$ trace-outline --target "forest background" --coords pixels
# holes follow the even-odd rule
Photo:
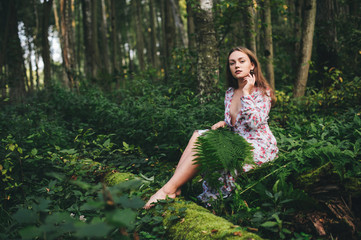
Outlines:
[[[46,238],[119,237],[130,231],[140,238],[153,239],[168,236],[162,214],[156,216],[137,211],[142,205],[141,199],[132,207],[119,200],[117,209],[129,220],[119,219],[108,213],[107,201],[96,197],[99,192],[107,192],[96,183],[102,182],[107,171],[129,172],[143,176],[149,187],[142,191],[143,200],[169,177],[193,130],[209,127],[223,118],[223,102],[225,86],[225,68],[227,54],[233,46],[246,46],[257,54],[266,77],[276,92],[277,104],[271,111],[270,126],[278,141],[280,152],[279,162],[265,171],[272,176],[261,182],[251,176],[241,188],[254,190],[231,200],[233,204],[216,204],[213,211],[231,222],[259,230],[258,235],[273,239],[299,239],[324,238],[357,239],[361,208],[351,204],[360,198],[361,94],[361,2],[357,0],[207,0],[131,0],[30,0],[1,0],[0,5],[0,72],[1,206],[0,237],[5,239],[42,237]],[[329,170],[320,177],[311,178],[311,182],[297,187],[298,177],[323,167]],[[185,198],[192,201],[201,187],[190,184],[184,191]],[[76,224],[63,216],[74,214],[79,218],[85,214],[88,220]],[[300,209],[294,209],[287,205],[288,200],[301,202]],[[306,197],[318,203],[317,208],[307,208]],[[113,194],[138,195],[128,188]],[[103,167],[82,167],[92,161],[98,161]],[[259,207],[272,199],[273,209]],[[71,227],[66,228],[57,221],[69,223]],[[326,190],[321,193],[316,191],[321,185]],[[97,198],[97,205],[87,206]],[[48,216],[58,216],[51,223]],[[286,170],[278,170],[280,166],[287,166]],[[60,54],[59,59],[54,58],[58,50]],[[334,180],[325,183],[322,179]]]

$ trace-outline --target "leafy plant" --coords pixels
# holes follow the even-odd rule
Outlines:
[[[195,144],[196,154],[197,158],[193,162],[198,165],[199,172],[203,175],[205,180],[213,187],[217,187],[221,184],[219,180],[222,171],[230,172],[235,177],[237,172],[241,172],[245,163],[254,164],[252,151],[253,147],[241,136],[226,129],[220,128],[216,130],[210,130],[203,135],[199,136]]]

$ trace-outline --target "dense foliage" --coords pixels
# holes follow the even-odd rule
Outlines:
[[[160,85],[140,77],[128,89],[106,94],[94,89],[83,89],[79,95],[56,87],[46,91],[41,91],[26,99],[24,104],[4,105],[0,113],[1,167],[1,238],[18,238],[29,239],[35,237],[54,239],[62,238],[69,239],[99,237],[113,238],[138,236],[142,239],[152,239],[165,238],[167,230],[163,225],[163,211],[171,211],[161,207],[154,209],[157,214],[139,210],[144,203],[140,198],[146,198],[165,182],[171,175],[177,160],[193,130],[207,128],[223,118],[223,94],[214,94],[208,103],[202,105],[193,90],[186,85]],[[272,163],[243,175],[237,181],[237,188],[232,197],[212,203],[212,211],[236,224],[258,230],[261,236],[272,239],[310,239],[317,234],[310,224],[302,224],[302,215],[315,211],[328,212],[318,196],[328,197],[334,191],[319,193],[314,190],[319,181],[313,174],[321,169],[329,182],[320,184],[341,186],[339,193],[348,195],[353,202],[360,198],[361,108],[353,103],[360,101],[360,77],[342,79],[340,74],[331,69],[327,75],[333,83],[327,90],[310,89],[307,97],[295,100],[290,97],[291,91],[277,91],[278,103],[271,111],[270,125],[280,147],[279,158]],[[113,171],[130,172],[140,177],[126,183],[109,188],[101,184],[105,174]],[[328,223],[329,236],[350,237],[359,236],[357,232],[352,235],[351,227],[339,220]],[[198,176],[193,182],[185,185],[183,194],[186,199],[193,201],[201,189]],[[360,208],[353,205],[351,211],[356,219],[360,217]],[[185,212],[177,212],[172,219],[178,221]]]

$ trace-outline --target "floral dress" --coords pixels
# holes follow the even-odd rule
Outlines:
[[[231,122],[230,108],[235,89],[231,87],[226,91],[224,103],[225,105],[225,118],[224,120],[229,127],[235,132],[246,139],[254,148],[253,153],[255,165],[260,165],[276,158],[278,153],[277,142],[268,125],[268,117],[271,107],[271,102],[270,91],[267,91],[267,95],[264,95],[261,90],[257,88],[250,95],[242,96],[241,99],[241,109],[237,116],[234,126]],[[234,188],[235,179],[229,173],[223,172],[221,180],[224,184],[220,190],[211,189],[204,180],[203,185],[203,193],[198,196],[199,199],[204,202],[209,202],[210,199],[217,199],[220,191],[223,197],[229,196]],[[245,172],[250,170],[255,166],[247,164],[242,168]]]

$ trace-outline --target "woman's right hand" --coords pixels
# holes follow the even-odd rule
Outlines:
[[[215,130],[221,127],[225,127],[227,125],[225,121],[220,121],[218,122],[211,127],[212,130]]]

